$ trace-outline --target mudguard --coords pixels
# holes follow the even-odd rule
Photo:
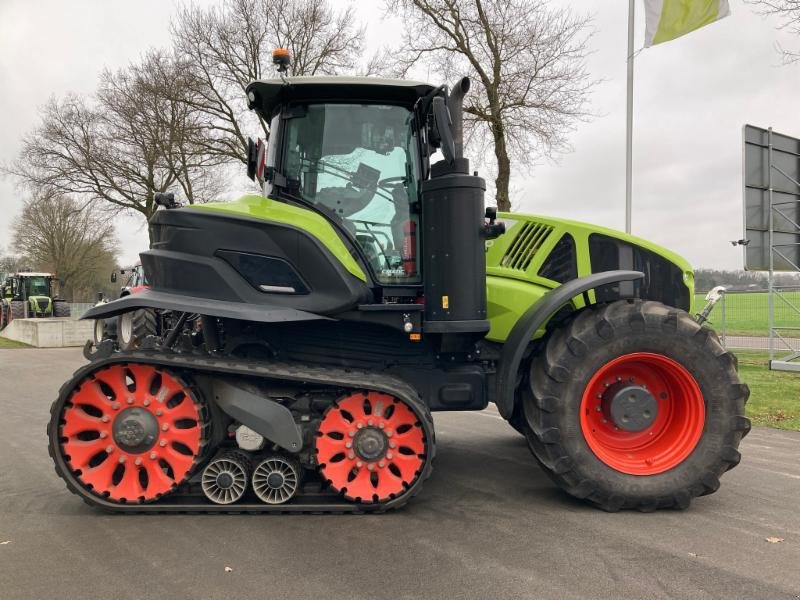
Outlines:
[[[219,317],[261,322],[280,322],[314,320],[332,320],[327,317],[312,313],[284,307],[275,307],[203,298],[144,289],[138,293],[129,295],[107,303],[94,306],[81,316],[81,319],[97,319],[110,317],[141,308],[149,308],[209,315]]]
[[[261,435],[268,440],[293,453],[299,452],[303,447],[301,430],[296,424],[293,416],[289,409],[271,399],[256,395],[251,392],[220,379],[213,382],[213,388],[216,401],[222,410],[235,419]]]
[[[528,308],[512,329],[503,347],[496,382],[495,403],[501,415],[508,420],[511,416],[514,408],[514,396],[518,371],[525,352],[535,332],[540,328],[563,306],[575,297],[597,287],[609,284],[640,279],[644,277],[643,272],[622,270],[596,273],[572,280],[549,291],[537,302]]]

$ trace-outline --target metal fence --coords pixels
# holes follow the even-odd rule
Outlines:
[[[769,292],[765,290],[755,291],[726,291],[711,313],[709,320],[711,326],[717,331],[725,348],[770,350],[770,309]],[[800,287],[775,287],[775,293],[772,304],[773,308],[773,351],[779,353],[800,351]],[[698,294],[696,301],[697,307],[702,307],[704,294]]]

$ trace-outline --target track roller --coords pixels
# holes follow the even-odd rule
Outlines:
[[[300,481],[300,468],[298,463],[293,459],[280,455],[272,455],[261,461],[253,471],[252,482],[253,491],[260,500],[267,504],[284,504],[293,498],[297,492]]]
[[[223,505],[235,503],[242,498],[246,491],[251,469],[250,461],[245,454],[233,451],[221,454],[209,462],[202,473],[201,486],[206,497],[214,503]]]

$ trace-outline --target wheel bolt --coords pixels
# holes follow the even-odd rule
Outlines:
[[[374,465],[373,463],[369,463],[367,466],[367,469],[370,471],[374,470]]]
[[[164,440],[160,440],[159,442],[159,446],[161,447],[165,447],[166,445],[166,441]]]
[[[358,430],[363,428],[363,424],[359,422],[357,425]]]
[[[350,441],[346,442],[345,447],[349,449],[350,448],[352,448],[352,442],[348,442]]]
[[[117,402],[113,402],[112,405],[112,409],[117,410],[120,408],[120,404]]]
[[[391,437],[393,436],[393,432],[391,431],[387,431],[386,434],[386,436],[390,438]]]
[[[109,418],[107,415],[103,415],[101,419],[102,421],[102,422],[106,423],[109,422],[110,419]]]
[[[168,428],[168,424],[164,423],[161,428],[163,432],[164,431],[167,431],[169,427]]]
[[[119,463],[123,464],[126,460],[126,457],[124,455],[119,457]]]
[[[391,460],[393,457],[393,453],[391,452],[387,452],[386,457],[387,459]]]
[[[127,400],[127,404],[131,405],[132,403],[133,405],[134,399],[132,397],[128,397]]]
[[[349,437],[354,437],[355,435],[355,431],[349,431],[348,433]]]
[[[107,433],[105,432],[100,432],[100,434],[99,434],[101,439],[105,439],[107,437]]]
[[[161,416],[162,414],[162,410],[157,408],[156,413],[157,416]]]
[[[359,468],[363,466],[363,462],[359,460],[358,462],[357,460],[356,466]]]
[[[348,458],[352,460],[353,459],[355,458],[355,454],[354,452],[350,452],[348,455]]]
[[[378,464],[380,468],[384,468],[386,464],[383,460],[378,463]]]
[[[149,455],[150,459],[156,459],[156,454],[155,452],[151,452]]]
[[[110,454],[112,451],[113,453],[113,447],[114,446],[110,445],[106,447],[106,452]]]
[[[596,408],[597,413],[598,412],[601,412],[602,408],[601,410],[601,406],[598,405]]]
[[[389,447],[393,449],[397,447],[395,446],[398,445],[394,442],[390,442],[389,445]]]
[[[374,420],[370,419],[368,422],[369,427],[374,425]]]
[[[134,462],[135,462],[136,466],[141,465],[142,461],[140,457],[137,457]]]
[[[150,400],[146,399],[143,401],[143,405],[146,407],[150,405]]]

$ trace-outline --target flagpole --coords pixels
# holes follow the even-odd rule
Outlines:
[[[632,190],[632,138],[633,116],[633,98],[634,52],[633,48],[634,44],[635,0],[629,0],[628,31],[627,62],[627,95],[626,118],[626,194],[625,217],[625,231],[631,234]]]

